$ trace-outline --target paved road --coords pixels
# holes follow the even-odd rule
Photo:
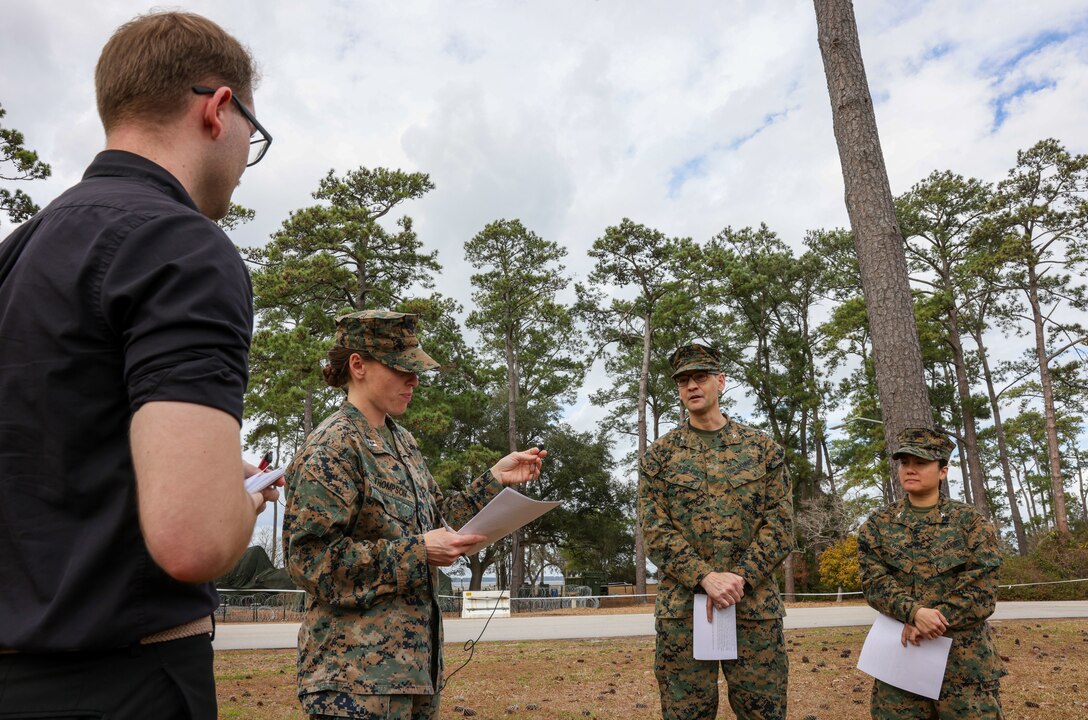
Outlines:
[[[653,615],[648,614],[492,618],[481,641],[501,641],[592,638],[654,635]],[[217,625],[214,645],[215,650],[295,648],[299,625],[295,623],[230,623]],[[877,613],[867,606],[849,605],[841,607],[789,608],[785,622],[786,629],[870,625]],[[1059,601],[1055,602],[998,602],[993,620],[1088,617],[1088,601]],[[460,643],[476,638],[484,627],[485,619],[447,619],[445,623],[445,638],[448,643]]]

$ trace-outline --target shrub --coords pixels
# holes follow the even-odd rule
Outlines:
[[[1044,583],[1088,578],[1088,529],[1082,528],[1068,540],[1063,540],[1053,532],[1047,534],[1028,556],[1007,556],[1001,569],[999,585],[1013,585],[1031,583]],[[1088,582],[1079,582],[1023,587],[999,587],[998,600],[1077,600],[1088,599]]]
[[[819,571],[821,583],[831,591],[836,590],[839,586],[845,591],[855,591],[861,589],[857,536],[849,535],[826,549],[821,555],[819,561]]]

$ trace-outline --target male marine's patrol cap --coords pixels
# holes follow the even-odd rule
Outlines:
[[[943,460],[947,462],[956,446],[946,435],[926,428],[906,428],[897,435],[897,449],[893,454],[893,459],[898,459],[903,455],[911,455],[928,460]]]
[[[717,350],[701,344],[690,344],[678,348],[669,356],[669,362],[674,371],[672,375],[673,379],[684,372],[702,371],[720,373],[720,354]]]
[[[368,310],[342,315],[336,319],[335,345],[363,352],[390,368],[408,372],[420,372],[437,368],[439,364],[421,348],[416,332],[417,315],[377,310]]]

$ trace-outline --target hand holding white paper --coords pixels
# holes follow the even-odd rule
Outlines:
[[[858,660],[858,669],[892,686],[935,700],[939,698],[948,656],[952,642],[951,638],[943,637],[922,640],[919,646],[909,643],[904,647],[901,640],[904,624],[881,613],[876,619],[866,638]]]
[[[272,469],[257,473],[245,479],[245,488],[248,493],[258,492],[271,485],[285,474],[286,468],[282,467],[280,468]]]
[[[505,488],[496,496],[476,515],[457,532],[465,534],[483,534],[488,538],[464,553],[467,555],[475,553],[543,515],[562,503],[555,501],[537,501],[509,488]]]

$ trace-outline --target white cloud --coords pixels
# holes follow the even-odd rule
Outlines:
[[[235,199],[257,211],[257,220],[235,233],[240,244],[261,244],[295,208],[304,207],[325,172],[380,165],[430,173],[438,188],[423,200],[406,205],[427,248],[437,248],[446,269],[439,288],[468,306],[470,290],[460,245],[493,219],[519,217],[530,228],[569,247],[571,275],[586,273],[585,247],[625,215],[667,233],[705,240],[723,227],[766,224],[796,246],[807,229],[848,224],[812,5],[808,2],[575,2],[283,2],[190,0],[184,8],[209,15],[250,45],[265,75],[255,101],[257,113],[276,138],[268,157],[245,175]],[[883,0],[857,4],[862,46],[893,190],[901,193],[936,168],[996,181],[1015,160],[1015,152],[1044,137],[1055,136],[1076,152],[1088,150],[1083,130],[1088,124],[1088,14],[1079,0],[1046,0],[1026,6],[1011,0],[957,2]],[[8,111],[4,126],[18,128],[54,168],[54,179],[24,188],[44,202],[75,181],[104,140],[94,112],[93,69],[99,50],[116,26],[151,6],[129,0],[58,0],[50,3],[8,2],[0,35],[0,101]],[[588,430],[602,414],[585,406],[584,396],[569,418]],[[995,130],[996,102],[1005,95],[1003,120]],[[1035,82],[1037,91],[1015,93]]]

